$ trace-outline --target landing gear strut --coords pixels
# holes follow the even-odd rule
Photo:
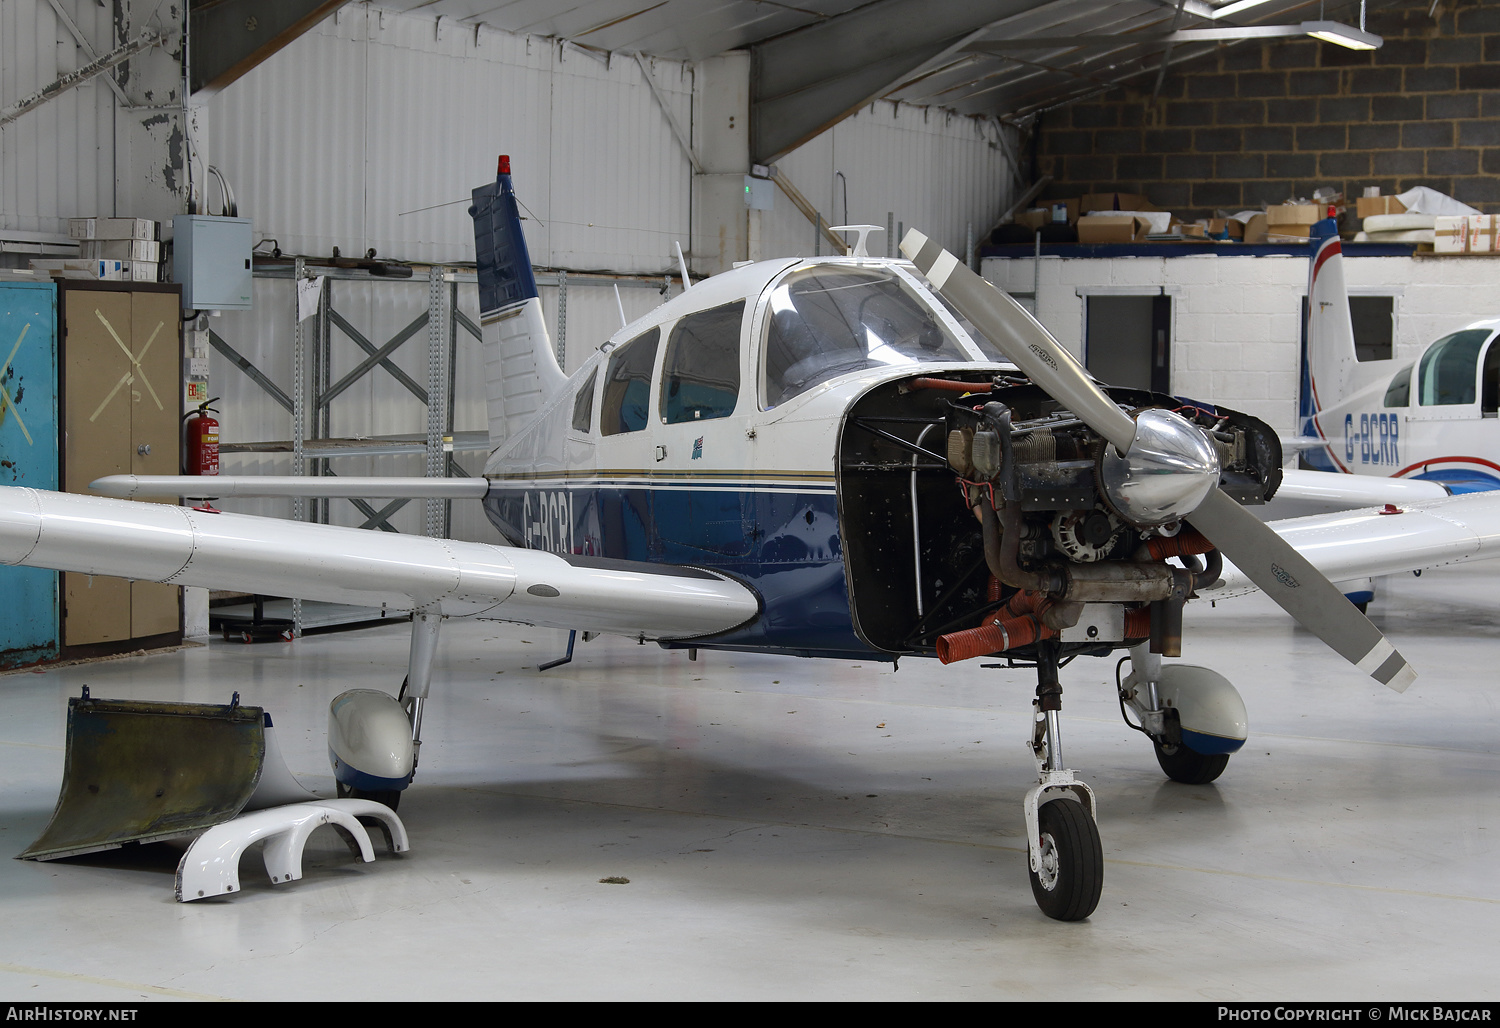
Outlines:
[[[1096,909],[1102,891],[1103,873],[1102,848],[1095,821],[1096,805],[1092,790],[1063,765],[1059,719],[1062,692],[1058,679],[1058,642],[1048,640],[1038,643],[1038,684],[1034,710],[1031,747],[1038,771],[1038,784],[1028,791],[1024,800],[1032,891],[1040,910],[1051,918],[1066,921],[1084,920]]]
[[[1199,786],[1216,780],[1226,768],[1230,755],[1241,747],[1248,735],[1248,720],[1242,698],[1228,681],[1210,669],[1181,664],[1163,665],[1159,656],[1144,642],[1130,650],[1131,674],[1118,684],[1122,715],[1127,707],[1134,713],[1135,722],[1126,717],[1126,724],[1150,737],[1159,766],[1172,781]]]

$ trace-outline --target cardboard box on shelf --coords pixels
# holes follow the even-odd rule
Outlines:
[[[124,261],[144,261],[159,262],[160,244],[155,241],[137,239],[99,240],[83,240],[80,244],[81,256],[91,259],[108,259]]]
[[[1143,219],[1131,215],[1119,216],[1096,214],[1079,218],[1077,228],[1080,243],[1127,243],[1142,238],[1149,227]]]
[[[34,270],[43,271],[54,277],[67,278],[77,278],[82,277],[105,280],[120,280],[126,277],[124,263],[118,260],[106,259],[32,259],[30,265]]]
[[[1469,228],[1468,253],[1500,253],[1500,216],[1484,214],[1469,216]]]
[[[1265,242],[1268,231],[1268,223],[1266,214],[1254,214],[1249,221],[1242,224],[1241,233],[1242,242],[1250,244]]]
[[[1014,223],[1035,230],[1050,222],[1052,214],[1050,209],[1037,208],[1017,213],[1014,219]]]
[[[1269,227],[1285,226],[1312,225],[1326,216],[1326,207],[1319,204],[1279,204],[1268,206],[1266,212],[1267,223]]]
[[[69,238],[81,240],[126,240],[130,239],[153,240],[159,239],[158,223],[149,219],[93,217],[69,219]]]
[[[1406,209],[1405,205],[1394,195],[1376,195],[1357,198],[1357,216],[1361,219],[1374,216],[1405,213]]]
[[[1268,227],[1265,241],[1269,243],[1295,243],[1306,242],[1310,237],[1310,225],[1276,225]]]
[[[1434,230],[1434,253],[1469,253],[1470,216],[1441,216],[1436,216]]]
[[[1087,194],[1081,199],[1080,212],[1084,214],[1097,211],[1143,211],[1154,212],[1160,210],[1143,195],[1122,193]]]
[[[159,263],[151,261],[130,261],[123,271],[122,277],[129,281],[154,283],[159,281]]]

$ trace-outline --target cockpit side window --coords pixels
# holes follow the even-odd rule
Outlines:
[[[943,362],[965,362],[973,360],[919,297],[897,275],[882,269],[823,265],[792,273],[772,290],[765,349],[765,408],[771,408],[830,378],[863,368]]]
[[[597,367],[590,375],[575,399],[571,426],[575,430],[581,432],[589,432],[592,420],[595,388],[597,377]]]
[[[1489,329],[1466,329],[1440,339],[1428,349],[1421,359],[1419,370],[1419,403],[1424,406],[1473,404],[1476,399],[1476,384],[1480,349],[1490,334]]]
[[[660,336],[660,328],[653,329],[620,346],[610,357],[607,368],[600,415],[600,434],[607,435],[638,431],[646,426],[650,410],[650,383]]]
[[[662,418],[669,424],[726,417],[734,412],[740,385],[740,340],[745,300],[737,301],[683,317],[671,331],[664,363],[661,403]]]
[[[1386,408],[1410,406],[1410,383],[1413,367],[1409,365],[1393,377],[1385,393],[1383,404]]]
[[[1500,342],[1491,344],[1485,355],[1481,378],[1481,410],[1484,417],[1500,417]]]

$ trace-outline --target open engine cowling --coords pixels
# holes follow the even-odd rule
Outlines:
[[[1159,433],[1167,442],[1157,449],[1133,444],[1130,466],[1086,424],[1025,379],[1002,375],[990,380],[924,377],[880,385],[854,403],[843,425],[838,460],[841,526],[856,631],[871,645],[896,653],[936,653],[946,659],[1003,651],[1024,657],[1037,637],[1061,637],[1065,650],[1102,652],[1148,636],[1173,653],[1183,600],[1217,574],[1217,554],[1173,508],[1191,511],[1208,488],[1220,487],[1239,503],[1263,503],[1279,486],[1281,453],[1274,431],[1255,417],[1140,390],[1108,389],[1109,397],[1135,417],[1138,433]],[[1208,554],[1186,570],[1166,560]]]

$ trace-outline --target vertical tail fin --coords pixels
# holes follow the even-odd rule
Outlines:
[[[491,447],[517,432],[567,381],[558,365],[542,315],[540,298],[520,222],[508,156],[500,156],[496,182],[473,190],[473,206],[468,210],[474,222],[482,334],[485,355],[487,407]]]
[[[1308,286],[1308,308],[1305,319],[1302,343],[1298,417],[1301,434],[1324,439],[1326,434],[1318,419],[1328,403],[1336,403],[1351,392],[1357,359],[1342,260],[1341,243],[1332,219],[1313,225]],[[1332,447],[1305,452],[1309,461],[1322,470],[1342,471]]]

